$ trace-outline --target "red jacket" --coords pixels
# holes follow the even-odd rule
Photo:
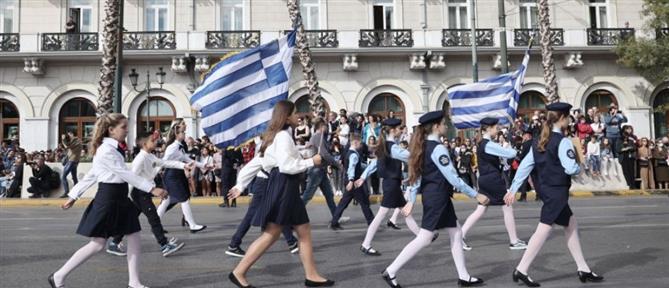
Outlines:
[[[588,136],[593,134],[593,131],[591,126],[589,125],[591,124],[583,123],[578,123],[576,127],[576,129],[578,136],[580,139],[584,139]]]

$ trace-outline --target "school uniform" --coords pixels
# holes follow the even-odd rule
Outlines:
[[[368,225],[373,221],[374,217],[373,213],[370,208],[369,195],[366,184],[359,187],[355,187],[350,191],[345,191],[338,204],[330,224],[334,227],[339,225],[339,220],[345,210],[353,199],[357,201],[366,219]],[[360,178],[363,172],[362,166],[358,152],[352,149],[349,149],[344,165],[349,168],[347,169],[348,181],[354,181]]]
[[[150,191],[154,188],[155,184],[135,174],[128,169],[124,161],[124,152],[119,146],[119,142],[111,138],[104,138],[93,159],[92,167],[85,177],[74,186],[67,196],[73,199],[77,199],[91,186],[98,182],[98,190],[96,196],[86,208],[76,232],[82,236],[106,238],[117,235],[128,235],[141,230],[138,218],[140,211],[128,198],[128,184],[143,191]]]
[[[514,158],[517,154],[516,150],[508,148],[504,148],[497,143],[491,141],[489,135],[485,135],[479,144],[477,152],[479,175],[478,182],[479,192],[487,196],[490,200],[489,205],[505,205],[504,198],[507,191],[506,186],[506,182],[504,178],[503,165],[502,161]]]
[[[191,195],[188,180],[188,179],[182,169],[176,169],[168,168],[164,170],[163,183],[169,195],[170,202],[173,204],[188,201]],[[162,159],[166,161],[175,161],[187,163],[187,164],[195,161],[186,154],[186,149],[183,143],[179,141],[175,141],[166,147],[165,153]],[[196,162],[196,167],[201,168],[205,167],[200,163]]]
[[[362,179],[366,179],[368,176],[376,171],[379,176],[382,180],[383,196],[381,206],[387,208],[399,208],[404,207],[407,203],[401,188],[402,186],[403,175],[402,170],[402,162],[407,163],[410,155],[409,151],[401,147],[388,137],[386,143],[386,151],[388,151],[388,155],[382,159],[378,159],[372,162],[365,170],[361,176]]]

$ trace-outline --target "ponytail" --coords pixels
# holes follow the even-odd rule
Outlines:
[[[91,156],[95,155],[97,148],[99,148],[104,138],[109,136],[109,128],[117,126],[123,120],[127,119],[123,114],[119,113],[106,113],[99,117],[96,122],[94,129],[93,134],[90,140],[90,150],[89,152]]]
[[[378,136],[378,143],[377,148],[375,152],[376,157],[380,160],[385,158],[388,156],[388,152],[386,148],[386,135],[389,131],[389,128],[386,126],[382,126],[381,132]]]
[[[548,111],[546,115],[546,120],[543,122],[537,147],[538,152],[545,152],[547,143],[548,143],[552,129],[553,125],[561,119],[565,114],[555,111]]]
[[[427,124],[425,125],[420,125],[415,128],[417,128],[411,139],[409,147],[411,152],[409,162],[409,184],[414,184],[422,174],[423,170],[424,148],[424,143],[426,138],[430,133],[434,124]]]

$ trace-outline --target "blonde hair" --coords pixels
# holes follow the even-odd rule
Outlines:
[[[546,151],[546,146],[549,140],[553,126],[564,117],[568,117],[565,112],[553,111],[548,111],[546,115],[546,120],[544,121],[538,142],[537,147],[538,152],[542,152],[542,153]]]
[[[94,156],[98,147],[102,144],[103,138],[109,137],[109,128],[115,127],[120,124],[124,120],[128,118],[120,113],[106,113],[101,116],[97,119],[91,139],[90,144],[90,150],[89,152],[91,156]]]

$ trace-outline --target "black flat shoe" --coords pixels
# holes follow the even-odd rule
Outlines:
[[[401,230],[401,228],[394,223],[390,221],[387,221],[387,227],[389,227],[396,230]]]
[[[323,282],[317,282],[306,279],[304,283],[306,287],[329,287],[334,286],[335,282],[333,280],[329,280],[329,279]]]
[[[372,247],[368,248],[368,249],[362,246],[361,245],[360,249],[364,254],[372,256],[381,256],[381,253],[376,250],[373,248]]]
[[[208,227],[206,225],[202,225],[202,227],[198,229],[190,229],[190,233],[194,234],[204,230]]]
[[[181,223],[181,225],[182,227],[189,226],[189,223],[184,219],[186,218],[182,216]]]
[[[255,286],[249,285],[245,285],[247,286],[242,285],[237,278],[232,272],[230,272],[228,277],[231,282],[235,285],[240,288],[255,288]]]
[[[437,232],[435,232],[432,238],[431,242],[432,242],[436,241],[439,236],[439,233]]]
[[[474,287],[483,285],[484,281],[482,279],[478,279],[478,278],[474,281],[472,281],[472,277],[470,276],[468,281],[460,279],[458,281],[458,286],[463,287]]]
[[[531,287],[540,287],[540,284],[531,279],[529,276],[522,273],[515,269],[512,275],[512,278],[514,282],[518,282],[518,280],[521,280],[526,286]]]
[[[48,283],[49,283],[51,288],[62,288],[65,286],[56,286],[54,278],[54,273],[50,274],[52,275],[49,275],[48,279]]]
[[[578,275],[579,279],[582,283],[585,283],[589,281],[592,282],[601,282],[604,280],[603,276],[597,275],[596,273],[592,272],[586,272],[578,271]]]
[[[338,224],[331,224],[330,223],[329,228],[334,231],[340,230],[343,230],[343,228],[340,224],[336,223]]]
[[[401,288],[401,285],[397,284],[395,284],[396,282],[396,277],[390,277],[387,271],[382,272],[382,276],[386,283],[392,288]]]

